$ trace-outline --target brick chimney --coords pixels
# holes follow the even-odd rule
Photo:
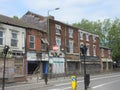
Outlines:
[[[54,21],[54,16],[51,16],[50,14],[49,19],[53,19]]]

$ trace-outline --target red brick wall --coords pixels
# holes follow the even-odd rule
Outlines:
[[[27,36],[26,34],[26,48],[27,50],[31,50],[40,51],[41,49],[41,39],[43,36],[43,34],[46,34],[38,30],[31,29],[27,29],[26,32]],[[30,41],[29,43],[30,39],[30,35],[36,36],[35,37],[35,48],[34,49],[30,49]],[[46,37],[47,37],[47,36],[46,35]]]
[[[50,47],[52,50],[52,47],[55,43],[56,45],[55,41],[56,37],[61,37],[61,44],[62,48],[66,48],[67,45],[69,45],[69,40],[73,40],[74,42],[74,53],[78,53],[79,52],[78,41],[78,30],[77,29],[64,24],[53,20],[50,20],[50,25],[49,23],[50,27]],[[56,35],[55,24],[57,24],[61,26],[61,35]],[[73,29],[73,38],[69,38],[69,34],[68,29],[71,28]],[[66,42],[66,46],[65,44]]]
[[[97,37],[95,38],[96,40],[95,44],[93,41],[93,35],[95,34],[90,34],[89,32],[89,41],[86,41],[86,33],[88,33],[84,31],[85,33],[83,35],[83,40],[80,40],[79,35],[79,33],[78,28],[73,27],[60,22],[54,20],[50,20],[50,42],[51,40],[50,45],[52,50],[52,47],[55,43],[55,38],[57,37],[61,37],[61,44],[62,48],[67,48],[65,47],[69,45],[69,40],[73,40],[74,42],[74,53],[79,53],[79,40],[85,44],[89,44],[90,48],[90,52],[89,52],[91,57],[92,55],[93,57],[93,45],[97,46],[96,47],[96,56],[100,56],[99,40],[99,37],[95,35]],[[55,24],[57,24],[61,26],[62,30],[61,31],[61,35],[56,35],[55,28]],[[69,28],[72,28],[73,30],[73,38],[69,38]],[[66,41],[66,46],[65,44]]]

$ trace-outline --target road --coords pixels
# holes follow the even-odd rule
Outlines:
[[[45,85],[44,81],[41,81],[37,83],[34,83],[19,85],[6,87],[5,90],[22,90],[20,89],[27,90],[72,90],[71,87],[71,82],[70,78],[58,78],[60,79],[49,80],[48,85]],[[90,81],[91,81],[89,86],[88,90],[120,90],[120,73],[109,73],[111,74],[98,75],[89,77],[91,78]],[[77,80],[78,85],[77,86],[77,90],[84,90],[84,82],[83,77],[78,77]]]

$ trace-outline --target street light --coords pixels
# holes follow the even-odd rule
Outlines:
[[[65,66],[65,76],[67,73],[67,67],[66,56],[66,51],[63,47],[61,50],[64,54]]]
[[[3,73],[2,86],[2,90],[4,90],[5,84],[5,68],[6,60],[6,56],[8,52],[9,48],[9,46],[5,45],[3,50],[4,60]]]
[[[87,49],[86,45],[81,45],[80,48],[80,50],[84,58],[84,89],[87,90],[87,88],[89,85],[89,80],[90,82],[89,78],[89,74],[86,74],[86,67],[85,58],[87,50]]]
[[[61,8],[54,8],[56,9],[48,10],[47,15],[48,15],[47,20],[47,25],[48,37],[48,43],[49,41],[48,50],[48,66],[49,66],[49,56],[50,44],[50,33],[49,20],[50,18],[49,17],[50,13],[49,15],[50,12],[55,10],[59,10]],[[49,67],[48,67],[48,68],[49,68]]]
[[[48,41],[50,45],[50,34],[49,21],[49,17],[50,13],[49,15],[50,11],[59,10],[61,8],[54,8],[56,9],[48,10],[47,14],[48,14],[47,24],[49,25],[47,26],[48,32]]]

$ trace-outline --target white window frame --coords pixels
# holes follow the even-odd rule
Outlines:
[[[35,36],[34,35],[30,35],[29,38],[30,49],[34,49],[35,47]],[[31,41],[31,37],[33,37],[33,41]],[[31,47],[31,44],[33,44],[33,47]]]
[[[102,47],[101,52],[101,56],[104,57],[104,49]]]
[[[80,32],[80,40],[83,40],[83,32]]]
[[[90,34],[86,33],[86,41],[89,41],[89,35]]]
[[[17,47],[18,45],[18,32],[16,31],[11,31],[11,45],[13,47]],[[15,40],[16,41],[16,45],[12,45],[13,44],[12,40]],[[15,38],[13,35],[14,33],[16,36]]]
[[[60,35],[61,33],[60,34],[61,30],[61,26],[57,24],[55,24],[55,30],[57,31],[55,31],[57,35]]]
[[[90,45],[89,44],[85,45],[87,46],[87,56],[90,56]]]
[[[2,37],[1,35],[0,39],[2,39],[2,43],[0,45],[3,45],[4,43],[4,31],[3,33],[2,29],[0,29],[0,32],[2,32]]]
[[[69,40],[69,53],[71,53],[72,55],[74,48],[73,40]]]
[[[93,45],[93,55],[96,56],[96,47],[97,46]]]
[[[93,43],[97,42],[96,41],[96,38],[93,34],[92,39],[93,37]]]
[[[58,47],[58,51],[60,51],[61,42],[61,38],[60,37],[56,37],[56,44]]]
[[[111,50],[108,50],[108,56],[110,59],[111,55]]]
[[[69,37],[72,38],[73,38],[73,29],[71,28],[69,28]]]

